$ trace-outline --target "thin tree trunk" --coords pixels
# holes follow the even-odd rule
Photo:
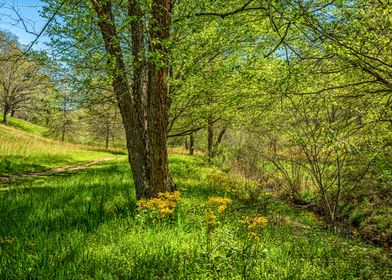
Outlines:
[[[192,155],[194,154],[194,134],[192,133],[190,134],[189,149],[189,154]]]
[[[106,120],[105,126],[106,124],[105,131],[105,147],[107,151],[109,147],[110,130],[110,125],[109,112],[107,112],[105,122]]]
[[[64,142],[65,140],[65,125],[64,124],[62,128],[62,132],[61,141]]]
[[[226,129],[224,126],[220,131],[217,138],[215,145],[213,148],[213,156],[215,157],[218,153],[218,149],[220,145],[224,135],[226,131]]]
[[[108,131],[106,131],[105,144],[105,149],[108,150],[109,146],[109,137],[110,133],[109,135]]]
[[[4,124],[8,124],[8,120],[9,108],[8,104],[4,104],[3,111],[3,122]]]
[[[63,121],[61,129],[61,141],[64,142],[65,140],[66,129],[67,125],[67,121],[63,119]]]
[[[208,119],[207,136],[207,140],[208,148],[207,146],[208,156],[208,162],[211,162],[211,160],[213,157],[213,141],[214,137],[213,122],[212,117],[209,117]]]
[[[61,141],[64,142],[65,140],[65,136],[68,123],[67,115],[67,111],[66,102],[64,99],[63,103],[63,107],[62,110],[63,108],[62,121],[62,129],[61,134],[62,132]]]
[[[45,118],[45,126],[48,127],[49,125],[51,114],[50,116],[50,112],[51,111],[47,110],[44,112],[46,113]]]

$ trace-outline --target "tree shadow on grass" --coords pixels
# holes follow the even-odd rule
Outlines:
[[[26,162],[26,157],[22,156],[14,155],[9,155],[5,156],[0,156],[0,175],[6,175],[14,173],[29,172],[31,172],[39,170],[39,171],[47,169],[47,166],[43,165],[41,160],[37,159],[31,160],[31,162]],[[48,159],[51,163],[52,161],[57,162],[56,157]]]
[[[39,235],[50,233],[59,233],[77,230],[88,232],[96,230],[100,225],[116,218],[133,216],[135,212],[135,195],[133,182],[128,164],[124,161],[118,163],[104,162],[96,166],[74,172],[59,173],[48,176],[22,179],[3,186],[6,190],[0,191],[0,236],[12,236],[19,237]],[[199,180],[202,173],[209,170],[200,159],[186,158],[181,157],[171,158],[172,171],[176,180],[181,178],[189,181],[178,182],[179,189],[184,190],[186,196],[195,199],[205,199],[212,194],[207,191],[208,185],[207,180]]]
[[[127,166],[111,164],[105,164],[99,167],[86,169],[75,174],[69,173],[57,174],[33,180],[24,180],[12,185],[13,189],[0,192],[0,236],[12,236],[20,238],[54,232],[65,232],[73,230],[88,232],[95,231],[100,225],[120,216],[129,216],[134,214],[135,204],[134,186],[130,178],[129,168]]]

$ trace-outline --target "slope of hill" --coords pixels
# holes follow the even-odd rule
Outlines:
[[[48,128],[34,124],[24,120],[12,117],[8,117],[8,124],[14,128],[23,131],[39,136],[44,137],[48,131]],[[4,121],[3,120],[2,116],[0,116],[0,122]]]
[[[10,118],[10,125],[0,125],[0,175],[15,174],[45,170],[76,163],[94,160],[99,158],[108,157],[113,157],[113,153],[105,151],[101,148],[52,140],[42,137],[45,133],[47,129],[18,119]]]

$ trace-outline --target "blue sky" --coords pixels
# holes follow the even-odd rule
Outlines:
[[[29,33],[29,32],[38,33],[41,31],[47,20],[39,16],[39,12],[44,4],[44,3],[39,0],[0,0],[0,29],[11,32],[19,38],[19,42],[24,45],[30,45],[37,36]],[[48,41],[48,37],[42,36],[32,48],[38,50],[47,48],[43,43]],[[25,27],[18,17],[22,18],[25,25]]]

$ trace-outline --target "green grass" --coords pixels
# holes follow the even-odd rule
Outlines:
[[[218,188],[216,180],[210,181],[218,171],[204,163],[204,159],[180,155],[171,155],[170,162],[173,178],[183,196],[176,213],[171,219],[153,222],[135,210],[134,188],[127,163],[123,160],[103,164],[77,173],[19,182],[4,187],[0,194],[0,279],[246,279],[390,279],[392,275],[391,256],[379,248],[335,235],[323,229],[311,213],[293,210],[272,195],[264,194],[251,200],[231,195],[233,203],[226,211],[218,227],[207,235],[205,208],[209,196],[231,196],[224,188]],[[260,232],[260,243],[252,242],[240,222],[242,216],[257,213],[268,216],[269,224]],[[220,178],[223,184],[243,188],[243,182]]]
[[[14,174],[46,170],[59,167],[106,157],[114,157],[113,153],[104,151],[99,148],[95,147],[56,141],[37,136],[43,132],[43,128],[28,123],[17,119],[11,119],[24,128],[22,129],[15,129],[14,125],[8,126],[0,124],[0,175]],[[35,132],[30,134],[30,130]]]

